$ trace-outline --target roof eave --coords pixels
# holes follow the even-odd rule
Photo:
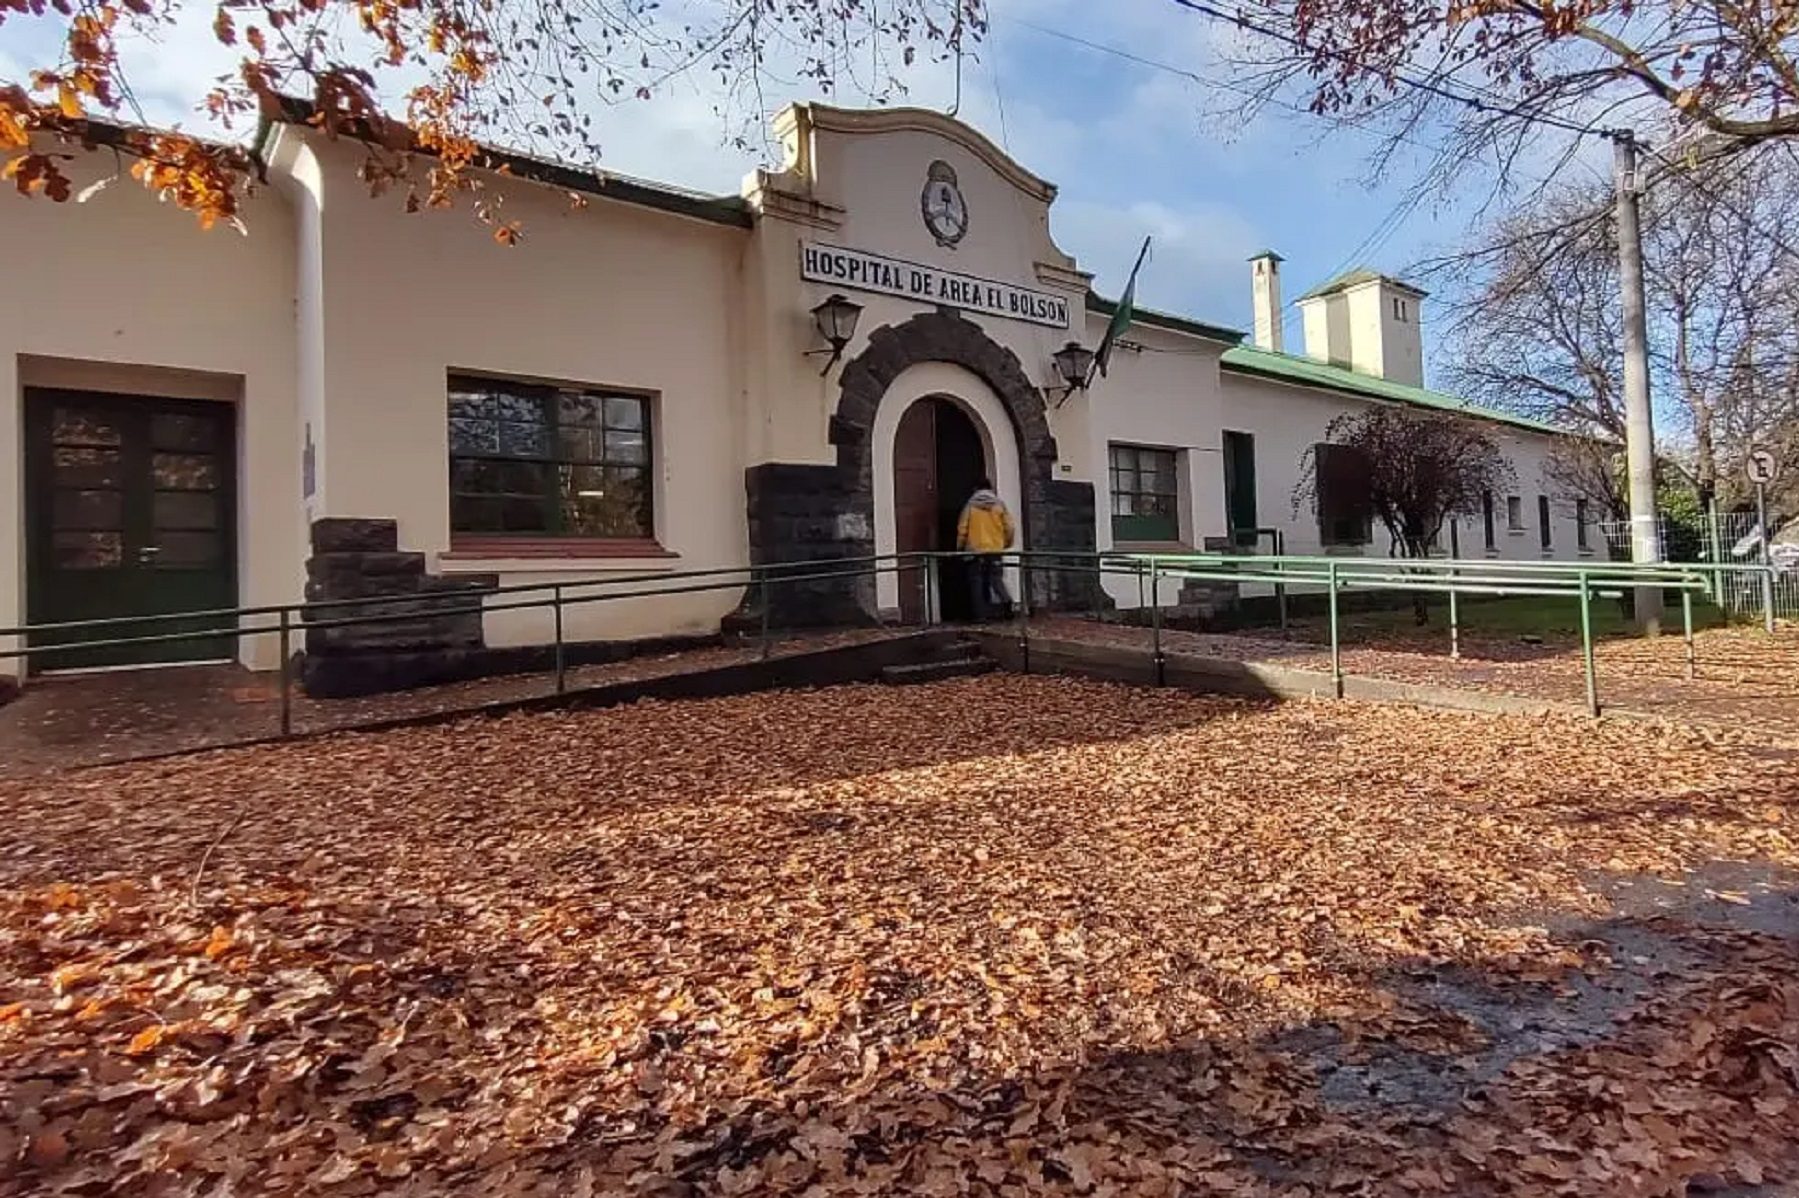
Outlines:
[[[475,167],[571,191],[717,224],[746,228],[753,227],[754,217],[749,202],[738,196],[707,196],[690,194],[647,182],[536,158],[483,143]],[[294,97],[281,97],[276,112],[264,118],[266,127],[274,124],[313,125],[314,109],[310,102]],[[354,123],[345,133],[362,141],[382,141],[372,130]],[[413,145],[411,151],[429,155],[430,151]],[[265,135],[259,127],[258,147]]]
[[[1382,392],[1373,384],[1385,380],[1369,380],[1369,385],[1357,386],[1352,379],[1338,384],[1326,379],[1310,378],[1257,361],[1233,360],[1228,356],[1221,362],[1221,370],[1248,375],[1293,386],[1366,400],[1406,405],[1414,408],[1481,420],[1544,435],[1564,437],[1581,435],[1541,422],[1490,409],[1468,405],[1454,396],[1445,396],[1446,403],[1435,403]],[[1296,361],[1295,365],[1319,367],[1324,364]]]
[[[1245,332],[1150,309],[1133,306],[1132,322],[1138,324],[1218,342],[1230,346],[1240,345],[1246,336]],[[1109,317],[1116,313],[1119,303],[1089,290],[1085,301],[1086,311]]]

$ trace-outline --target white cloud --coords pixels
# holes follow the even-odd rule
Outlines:
[[[1214,203],[1184,204],[1179,211],[1161,202],[1146,200],[1119,206],[1084,200],[1064,200],[1052,209],[1052,231],[1062,249],[1076,256],[1083,269],[1094,272],[1096,289],[1110,297],[1119,295],[1145,235],[1152,238],[1151,256],[1139,278],[1138,300],[1146,306],[1225,324],[1238,324],[1248,304],[1248,256],[1261,246],[1256,226],[1232,207]]]

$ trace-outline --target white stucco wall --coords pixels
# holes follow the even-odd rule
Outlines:
[[[175,397],[225,399],[237,406],[238,474],[243,481],[237,507],[238,599],[247,606],[300,600],[304,563],[292,316],[294,304],[293,215],[281,197],[266,191],[246,205],[244,235],[222,226],[203,233],[189,216],[158,202],[127,176],[79,204],[22,198],[9,188],[0,197],[0,254],[12,283],[0,296],[0,603],[0,627],[23,623],[26,599],[22,428],[24,387],[37,384]],[[111,153],[95,153],[65,164],[77,189],[119,168]],[[272,638],[248,638],[241,644],[246,661],[271,667],[278,656]],[[0,662],[0,672],[16,671],[14,663]]]
[[[1041,386],[1055,379],[1052,354],[1079,332],[1086,281],[1049,235],[1048,204],[1053,190],[1018,167],[978,134],[937,114],[898,109],[856,113],[814,106],[793,111],[783,129],[789,156],[782,171],[766,176],[768,191],[805,200],[804,220],[779,202],[769,201],[752,240],[745,315],[750,462],[834,463],[837,451],[828,441],[829,418],[839,399],[838,370],[819,376],[823,359],[806,353],[821,346],[810,309],[837,291],[864,307],[854,337],[844,350],[844,361],[854,360],[881,326],[900,324],[931,307],[913,300],[801,279],[800,244],[805,241],[861,250],[1063,296],[1074,328],[1057,328],[971,311],[962,312],[992,339],[1017,355],[1025,374]],[[920,199],[931,163],[941,160],[953,167],[969,213],[968,233],[954,248],[939,246],[921,220]],[[1054,412],[1049,423],[1065,456],[1064,428]]]
[[[1225,371],[1221,427],[1249,432],[1255,436],[1258,512],[1262,525],[1282,529],[1289,554],[1387,555],[1388,535],[1377,526],[1373,544],[1358,548],[1324,547],[1320,541],[1315,507],[1309,499],[1295,507],[1294,494],[1306,452],[1325,437],[1325,428],[1335,416],[1363,409],[1369,401]],[[1510,533],[1505,526],[1504,495],[1496,496],[1496,545],[1490,557],[1507,560],[1573,560],[1579,557],[1572,500],[1560,494],[1543,470],[1552,443],[1548,436],[1496,424],[1494,433],[1517,478],[1513,490],[1523,501],[1525,529]],[[1487,557],[1479,514],[1459,520],[1460,545],[1463,558]],[[1553,550],[1547,555],[1541,550],[1537,519],[1537,495],[1551,495]],[[1449,552],[1449,536],[1445,531],[1442,551]],[[1601,545],[1595,533],[1590,537],[1596,550]]]
[[[329,143],[289,128],[274,157],[303,180],[317,159],[319,230],[301,241],[300,293],[321,298],[316,318],[300,307],[301,360],[314,372],[322,424],[312,431],[319,448],[318,515],[396,518],[402,549],[426,552],[444,573],[498,573],[504,585],[737,566],[747,562],[740,354],[733,314],[741,305],[741,263],[748,231],[594,197],[578,208],[562,190],[517,179],[488,181],[525,232],[519,246],[498,245],[463,207],[408,215],[394,196],[371,199],[354,175],[361,148],[350,142]],[[479,557],[451,553],[446,374],[454,370],[651,393],[655,532],[667,556],[616,559]],[[569,639],[606,639],[710,631],[740,601],[740,589],[592,604],[570,610],[564,628]],[[497,612],[486,621],[489,644],[500,646],[550,639],[549,611]]]
[[[1096,489],[1097,543],[1102,550],[1114,548],[1111,517],[1109,447],[1117,443],[1171,449],[1177,452],[1181,542],[1189,551],[1203,548],[1206,538],[1225,535],[1227,524],[1220,434],[1224,400],[1220,366],[1223,343],[1137,324],[1125,340],[1141,348],[1125,348],[1114,355],[1107,378],[1097,380],[1087,393],[1072,400],[1089,414],[1089,440],[1084,453]],[[1134,578],[1106,576],[1107,592],[1121,605],[1136,606],[1139,586]],[[1086,343],[1096,345],[1107,323],[1096,315],[1087,320]],[[1167,583],[1162,600],[1173,603],[1181,584]]]

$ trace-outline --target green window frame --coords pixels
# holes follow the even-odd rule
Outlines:
[[[450,505],[452,536],[645,541],[654,540],[652,404],[648,396],[590,387],[546,384],[452,373],[448,380]]]
[[[1258,542],[1257,530],[1259,526],[1254,435],[1243,431],[1224,430],[1221,438],[1228,532],[1235,546],[1253,550]]]
[[[1151,543],[1174,544],[1180,542],[1178,465],[1178,452],[1172,449],[1113,443],[1109,448],[1110,488],[1113,539],[1115,543]]]

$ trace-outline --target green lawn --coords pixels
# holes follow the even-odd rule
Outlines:
[[[1464,598],[1460,604],[1460,623],[1464,633],[1511,637],[1532,635],[1555,636],[1578,636],[1579,614],[1577,602],[1571,598],[1544,596],[1520,596],[1494,599]],[[1419,631],[1410,606],[1388,610],[1350,613],[1342,616],[1344,632],[1352,635],[1413,633]],[[1595,599],[1592,606],[1593,626],[1597,636],[1633,635],[1635,627],[1616,598]],[[1703,629],[1724,626],[1728,621],[1725,612],[1706,599],[1694,599],[1694,628]],[[1430,596],[1430,628],[1448,629],[1448,606],[1446,596]],[[1681,616],[1677,598],[1670,596],[1663,627],[1678,632]],[[1322,617],[1310,617],[1295,621],[1295,626],[1324,636],[1327,625]]]

